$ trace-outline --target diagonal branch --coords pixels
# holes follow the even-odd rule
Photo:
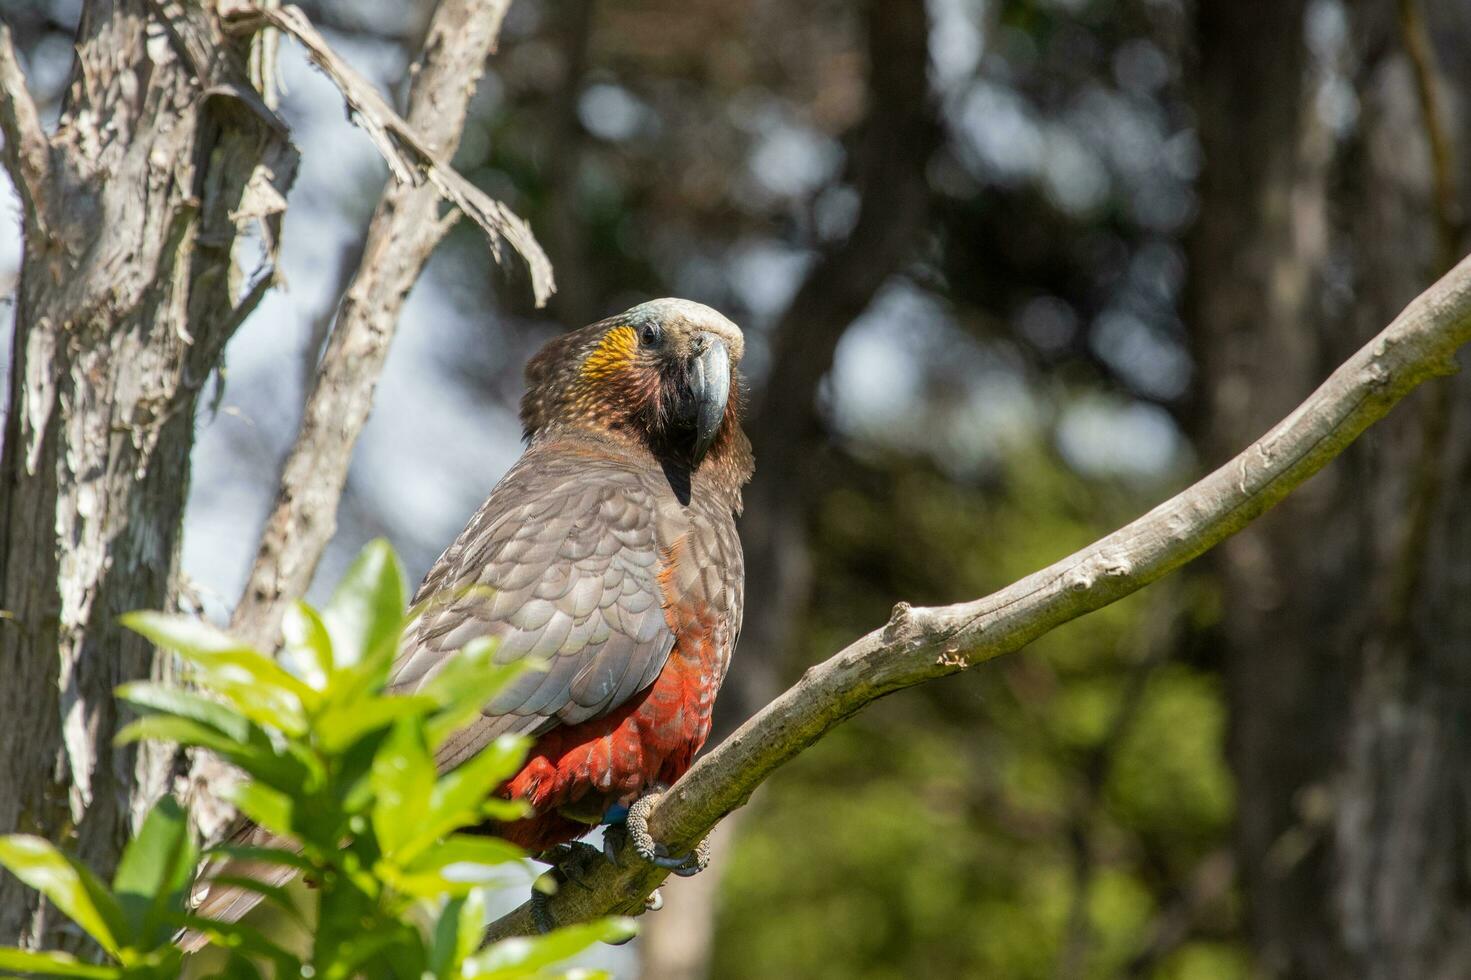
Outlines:
[[[16,53],[10,28],[0,22],[0,131],[5,141],[0,153],[0,161],[11,178],[24,207],[26,236],[45,237],[47,224],[45,213],[51,167],[51,149]]]
[[[247,32],[273,26],[292,36],[305,47],[312,62],[335,84],[350,107],[352,120],[369,136],[399,183],[416,186],[427,181],[446,200],[476,222],[489,239],[493,253],[499,261],[502,242],[508,242],[526,261],[537,306],[542,306],[555,289],[551,265],[525,221],[463,177],[448,162],[450,140],[427,138],[395,112],[376,88],[334,52],[298,6],[258,7],[232,13],[228,21],[231,31]],[[435,15],[464,13],[460,26],[476,36],[490,40],[485,53],[489,54],[510,0],[470,5],[446,4]],[[430,57],[441,57],[432,44],[433,30],[424,50]],[[478,79],[484,58],[473,67],[473,78]],[[415,85],[415,93],[426,92],[427,86]]]
[[[654,807],[649,821],[653,835],[677,852],[693,845],[724,815],[744,804],[762,780],[838,724],[884,694],[954,673],[1019,648],[1061,624],[1112,603],[1190,561],[1250,523],[1333,459],[1413,388],[1432,377],[1454,372],[1456,350],[1471,339],[1471,261],[1469,257],[1411,304],[1393,323],[1352,357],[1290,415],[1233,460],[1124,528],[991,596],[947,607],[915,608],[900,602],[889,622],[804,674],[803,678],[697,763]],[[551,901],[551,914],[564,925],[612,912],[635,913],[667,873],[629,860],[625,868],[604,864],[592,869],[577,888],[563,888]],[[530,933],[533,929],[528,902],[490,925],[488,939]]]
[[[340,88],[400,179],[389,181],[371,221],[359,264],[344,298],[306,406],[299,434],[284,466],[276,505],[267,521],[254,565],[231,625],[260,646],[273,643],[288,599],[305,593],[334,528],[353,448],[371,409],[374,392],[406,298],[451,222],[439,216],[441,196],[447,196],[494,234],[504,234],[530,262],[534,289],[540,301],[551,288],[550,265],[522,222],[442,163],[457,148],[470,100],[511,0],[444,0],[437,7],[412,76],[407,122],[398,116],[371,87],[333,54],[295,6],[246,14],[257,26],[270,22],[301,40]]]

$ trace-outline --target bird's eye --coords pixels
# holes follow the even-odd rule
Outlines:
[[[661,335],[661,330],[657,325],[649,324],[641,327],[640,339],[643,346],[647,347],[651,347],[655,345],[659,342]]]

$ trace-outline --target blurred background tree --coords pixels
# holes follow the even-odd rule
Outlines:
[[[460,169],[530,220],[555,265],[560,289],[547,312],[532,311],[523,282],[492,271],[479,233],[459,227],[412,298],[343,502],[340,532],[318,581],[331,582],[365,539],[386,533],[420,574],[516,454],[520,366],[546,335],[663,294],[716,305],[747,329],[757,473],[744,522],[750,592],[744,638],[720,705],[725,732],[816,660],[883,620],[894,601],[946,602],[978,596],[1094,539],[1257,436],[1465,250],[1471,11],[1461,0],[815,0],[515,0],[455,160]],[[1197,568],[1043,639],[1029,653],[879,703],[785,769],[721,832],[715,872],[674,884],[634,945],[646,977],[1459,977],[1471,973],[1471,805],[1470,562],[1471,396],[1463,379],[1432,384],[1270,517]],[[229,347],[212,408],[202,413],[182,562],[200,602],[218,614],[239,592],[303,397],[384,172],[370,146],[342,120],[338,95],[285,46],[283,108],[303,155],[284,238],[288,292],[271,294]],[[397,95],[433,4],[320,0],[304,7],[350,60]],[[69,0],[6,0],[37,94],[54,105],[67,76],[77,6]],[[0,234],[0,282],[14,274],[16,234]]]

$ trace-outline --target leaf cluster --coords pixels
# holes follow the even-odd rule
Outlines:
[[[610,919],[480,949],[489,890],[507,881],[507,869],[525,856],[506,840],[471,832],[479,825],[524,817],[523,804],[499,798],[496,791],[520,767],[528,746],[524,737],[503,737],[449,773],[437,772],[434,751],[527,666],[496,662],[494,641],[473,642],[412,696],[387,691],[391,667],[408,620],[403,570],[391,548],[380,540],[366,547],[322,611],[297,601],[286,618],[281,656],[274,659],[200,620],[153,612],[130,613],[125,624],[180,657],[190,688],[135,682],[117,692],[141,714],[117,735],[118,743],[153,740],[210,751],[240,768],[245,777],[228,791],[232,804],[272,837],[263,847],[228,843],[200,852],[182,807],[170,797],[159,801],[125,851],[110,886],[49,841],[25,834],[0,838],[0,864],[42,893],[98,945],[106,962],[90,963],[60,952],[0,949],[0,973],[101,978],[177,978],[185,966],[176,938],[187,929],[223,952],[222,976],[234,977],[498,978],[539,977],[597,941],[617,941],[632,935],[630,920]],[[235,886],[253,891],[308,938],[301,950],[250,924],[207,918],[191,910],[190,889],[202,871],[213,873],[212,887]],[[269,872],[259,876],[230,875],[243,861]],[[294,876],[309,881],[310,890],[283,887]]]

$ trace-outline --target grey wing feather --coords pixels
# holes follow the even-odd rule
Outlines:
[[[441,768],[454,766],[503,733],[536,733],[558,724],[576,724],[613,711],[655,680],[676,640],[666,621],[658,572],[667,533],[682,534],[687,525],[678,513],[668,513],[649,478],[614,460],[564,459],[533,449],[526,454],[431,570],[414,601],[423,610],[408,633],[391,681],[394,690],[409,692],[422,688],[458,650],[477,637],[498,637],[497,661],[505,663],[527,659],[541,663],[545,670],[525,673],[487,705],[482,718],[456,735],[440,751]]]

